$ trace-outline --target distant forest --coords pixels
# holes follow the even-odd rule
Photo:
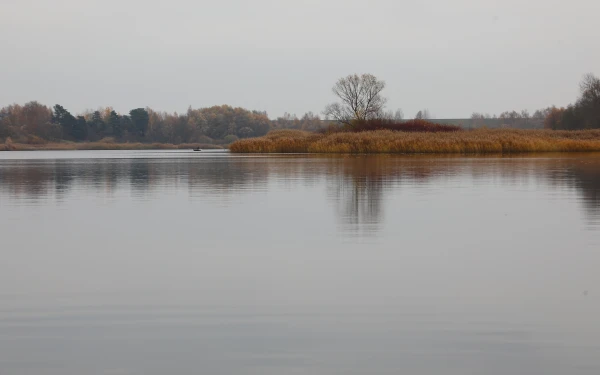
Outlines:
[[[19,143],[44,143],[48,141],[70,141],[151,142],[176,144],[185,143],[216,144],[228,144],[238,139],[265,135],[269,130],[291,128],[309,130],[316,130],[323,127],[324,122],[316,115],[310,112],[300,118],[287,114],[274,120],[269,119],[266,112],[236,108],[226,105],[195,109],[190,108],[183,114],[154,111],[149,108],[134,108],[127,114],[120,114],[109,107],[74,115],[62,106],[57,104],[52,108],[34,101],[22,105],[14,104],[0,109],[0,142],[7,139]]]

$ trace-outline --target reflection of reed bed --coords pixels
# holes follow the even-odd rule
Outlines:
[[[313,133],[295,130],[279,130],[270,132],[265,137],[240,140],[230,145],[230,151],[241,153],[469,153],[473,154],[482,153],[558,152],[579,152],[600,151],[600,130],[563,131],[502,129],[478,129],[480,130],[430,133],[426,132],[402,132],[386,130],[359,132],[339,132],[327,134]]]
[[[198,147],[202,149],[219,149],[223,147],[210,144],[182,144],[146,143],[123,143],[101,142],[84,142],[78,143],[72,142],[56,143],[34,144],[13,143],[5,142],[4,144],[0,143],[0,151],[24,151],[47,150],[154,150],[177,149],[192,149]]]

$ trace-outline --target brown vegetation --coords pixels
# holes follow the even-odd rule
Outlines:
[[[382,130],[359,132],[337,132],[326,134],[313,133],[295,130],[273,131],[263,137],[241,140],[230,145],[230,151],[240,153],[508,153],[531,152],[577,152],[600,151],[600,130],[564,131],[500,129],[481,129],[470,131],[448,132],[409,132]]]
[[[410,132],[454,132],[464,130],[459,126],[438,124],[422,119],[399,121],[387,119],[374,119],[366,121],[353,121],[346,125],[340,126],[331,126],[320,131],[320,132],[330,134],[344,132],[360,132],[380,130],[386,130]]]

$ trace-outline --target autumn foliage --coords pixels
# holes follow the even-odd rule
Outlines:
[[[225,105],[194,109],[190,107],[185,113],[171,113],[155,111],[149,108],[137,108],[125,113],[119,113],[110,107],[100,108],[94,111],[88,111],[78,114],[72,114],[64,107],[57,105],[51,108],[36,102],[29,102],[24,105],[14,104],[0,109],[0,144],[10,137],[15,143],[30,144],[65,142],[97,142],[106,137],[111,137],[118,143],[153,143],[176,144],[189,143],[212,144],[222,144],[239,139],[264,135],[279,124],[270,120],[265,112],[248,110]]]
[[[544,121],[544,128],[549,129],[560,129],[562,126],[561,122],[565,109],[563,108],[551,107],[548,112]]]

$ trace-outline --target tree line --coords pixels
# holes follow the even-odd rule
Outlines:
[[[386,123],[388,125],[395,123],[398,129],[405,128],[399,124],[409,121],[404,119],[404,115],[401,109],[395,111],[385,111],[387,100],[382,93],[386,86],[385,81],[380,80],[371,74],[352,74],[337,80],[332,89],[332,93],[337,97],[339,101],[327,105],[324,111],[325,116],[343,127],[351,129],[360,125],[363,129],[367,123],[380,124]],[[551,111],[551,108],[536,111],[531,116],[527,110],[519,111],[503,111],[499,116],[479,113],[473,113],[469,122],[462,122],[461,126],[476,127],[488,126],[496,127],[541,128],[544,120]],[[414,120],[431,120],[432,116],[428,108],[417,111]]]
[[[15,104],[0,108],[0,141],[10,138],[16,142],[29,143],[41,143],[49,141],[97,141],[109,139],[118,142],[137,142],[226,144],[241,138],[261,136],[274,129],[298,129],[310,131],[322,129],[327,123],[316,114],[309,112],[300,117],[287,113],[273,120],[269,119],[266,112],[233,107],[225,105],[194,109],[190,107],[185,113],[170,113],[156,111],[150,108],[135,108],[125,114],[117,113],[111,106],[74,115],[58,103],[52,108],[32,100],[24,105]],[[502,112],[499,116],[479,113],[472,113],[471,124],[476,127],[485,126],[493,123],[501,126],[531,128],[544,126],[549,129],[600,129],[600,79],[592,74],[586,74],[580,85],[580,96],[574,104],[559,108],[554,106],[535,111],[531,116],[527,110]],[[357,121],[361,122],[377,119],[384,119],[399,122],[404,120],[403,110],[385,111],[386,98],[381,95],[386,83],[369,74],[358,75],[354,74],[338,80],[332,90],[340,101],[327,106],[324,112],[325,120],[331,120],[343,125],[350,126]],[[415,119],[431,119],[429,110],[423,109],[416,114]]]
[[[566,107],[559,108],[555,107],[550,108],[545,121],[545,127],[551,129],[577,130],[578,129],[596,129],[600,128],[600,79],[592,74],[586,74],[580,84],[580,96],[574,104],[570,104]]]
[[[565,108],[558,108],[554,106],[537,110],[531,115],[528,110],[503,112],[499,115],[492,115],[475,112],[471,116],[470,127],[477,127],[487,126],[496,127],[570,129],[593,129],[600,128],[600,79],[592,74],[586,74],[580,84],[581,93],[575,104],[571,104]],[[371,74],[353,74],[339,79],[332,88],[332,92],[340,101],[327,105],[324,111],[326,118],[334,121],[342,126],[351,128],[363,123],[383,120],[399,122],[403,121],[403,114],[401,110],[394,112],[384,110],[387,99],[381,94],[387,84]],[[415,120],[426,120],[432,117],[428,109],[422,109],[416,115]]]
[[[507,126],[512,126],[527,127],[532,124],[539,124],[547,129],[565,130],[600,129],[600,79],[591,73],[585,75],[580,84],[580,95],[574,104],[570,104],[566,107],[559,107],[553,106],[538,110],[531,115],[527,110],[517,111],[507,111],[502,113],[498,116],[494,115],[484,114],[476,112],[472,114],[471,119],[475,125],[481,126],[491,122],[488,120],[500,121]]]
[[[155,111],[150,108],[135,108],[125,114],[118,113],[111,107],[101,108],[75,115],[59,104],[51,107],[32,101],[23,105],[15,104],[0,108],[0,141],[8,138],[21,143],[41,143],[49,141],[93,141],[109,140],[117,142],[140,142],[224,144],[243,138],[265,135],[269,130],[291,128],[310,130],[316,130],[324,125],[319,116],[310,112],[299,118],[294,115],[287,114],[274,120],[269,119],[265,111],[252,111],[241,108],[236,108],[226,105],[195,109],[190,107],[185,113],[171,113]]]

